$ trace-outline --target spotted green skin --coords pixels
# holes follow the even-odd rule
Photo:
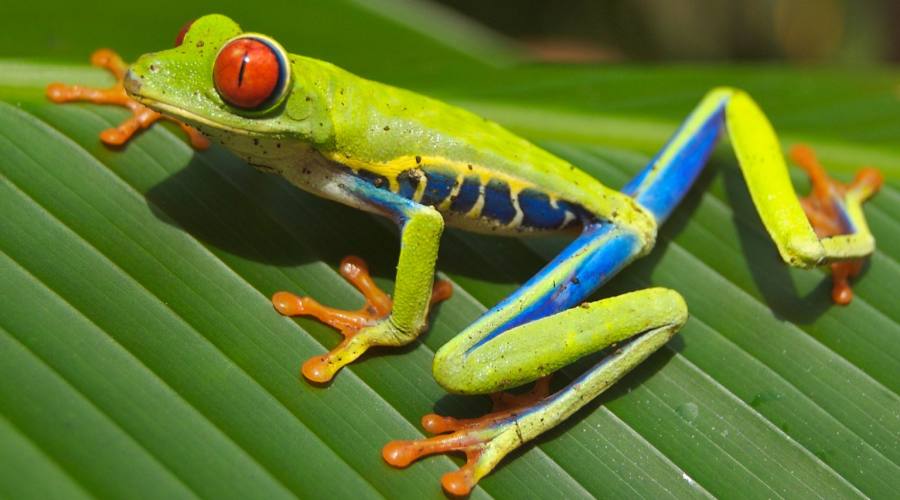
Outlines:
[[[609,277],[654,246],[657,224],[665,219],[689,187],[727,121],[728,131],[759,215],[786,262],[803,268],[868,255],[875,246],[859,207],[870,192],[849,193],[840,203],[855,232],[819,240],[808,223],[792,188],[775,133],[757,105],[745,93],[729,88],[714,89],[707,95],[657,157],[623,194],[609,188],[564,160],[472,113],[415,93],[357,77],[329,63],[289,54],[291,80],[286,95],[267,110],[249,113],[229,106],[216,91],[212,70],[219,49],[243,30],[226,16],[209,15],[194,21],[179,47],[142,56],[127,73],[124,86],[132,97],[159,111],[188,122],[259,169],[281,175],[296,186],[326,198],[392,218],[401,228],[401,243],[391,316],[362,330],[328,355],[323,382],[374,345],[410,344],[425,328],[439,241],[445,222],[468,230],[506,234],[525,234],[584,227],[581,237],[524,286],[436,352],[433,375],[442,386],[456,393],[486,393],[510,388],[548,374],[588,354],[618,343],[619,348],[572,384],[528,410],[470,431],[485,446],[470,472],[473,485],[512,450],[564,420],[667,342],[687,320],[687,307],[677,291],[653,288],[576,306]],[[477,197],[466,200],[466,187],[476,186]],[[591,279],[591,289],[570,292]],[[669,200],[666,193],[681,193]]]

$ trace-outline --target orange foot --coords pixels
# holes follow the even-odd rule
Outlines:
[[[817,235],[822,238],[851,232],[847,225],[842,206],[848,192],[857,192],[862,194],[861,198],[865,199],[877,192],[883,181],[880,171],[870,167],[862,168],[850,184],[845,184],[830,178],[818,161],[812,149],[803,145],[795,145],[790,152],[791,160],[805,170],[812,183],[812,191],[808,196],[799,200]],[[849,304],[853,296],[848,279],[859,275],[864,262],[863,258],[830,264],[833,282],[832,297],[834,302],[843,305]]]
[[[115,85],[107,89],[97,89],[75,85],[70,86],[59,83],[51,83],[46,90],[46,95],[52,102],[59,103],[78,101],[86,101],[99,104],[110,104],[125,107],[132,111],[133,116],[115,128],[105,129],[100,135],[101,141],[110,146],[120,146],[126,143],[138,130],[147,128],[160,119],[166,119],[177,123],[188,136],[192,146],[199,150],[206,149],[210,142],[194,128],[173,118],[160,114],[128,97],[124,89],[123,80],[127,67],[120,57],[114,52],[108,49],[99,49],[91,55],[91,64],[108,70],[116,79]]]
[[[338,369],[362,354],[372,344],[360,341],[357,333],[364,328],[376,325],[390,314],[393,304],[391,298],[374,283],[365,262],[358,257],[350,256],[343,259],[339,267],[340,274],[358,290],[362,293],[365,299],[365,305],[357,311],[338,310],[320,304],[310,297],[300,297],[288,292],[277,292],[272,296],[273,307],[284,316],[311,316],[341,332],[345,338],[337,347],[325,355],[313,357],[305,362],[302,368],[303,375],[309,380],[321,383],[329,381]],[[432,305],[451,297],[452,287],[448,281],[437,280],[434,285],[431,300]]]
[[[465,453],[467,461],[459,470],[444,474],[441,481],[443,488],[453,495],[467,495],[480,479],[490,472],[505,455],[523,443],[521,436],[516,437],[516,421],[518,415],[545,400],[549,394],[550,376],[537,380],[532,390],[526,394],[497,393],[491,395],[494,407],[492,412],[478,418],[458,419],[432,414],[424,415],[421,421],[423,427],[428,433],[440,435],[425,439],[408,441],[398,440],[388,443],[382,450],[383,460],[395,467],[405,467],[421,457],[438,453],[459,452]]]

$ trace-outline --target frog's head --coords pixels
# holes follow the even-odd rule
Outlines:
[[[307,75],[299,75],[294,63],[301,58],[289,55],[276,41],[264,35],[243,32],[235,22],[224,16],[215,14],[201,17],[183,28],[176,40],[176,48],[141,56],[130,68],[125,78],[125,88],[130,96],[154,109],[192,124],[213,137],[294,138],[309,143],[319,143],[328,138],[330,121],[322,99],[315,98],[319,85]]]

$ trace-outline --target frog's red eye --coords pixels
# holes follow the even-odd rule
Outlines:
[[[289,76],[287,62],[283,50],[272,41],[261,37],[253,36],[243,36],[227,43],[220,51],[215,61],[213,78],[216,90],[225,102],[240,109],[251,111],[265,110],[278,103],[284,95]]]
[[[191,20],[184,24],[176,37],[175,42],[175,47],[182,45],[185,36],[188,31],[195,20]]]

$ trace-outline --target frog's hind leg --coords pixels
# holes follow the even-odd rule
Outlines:
[[[726,111],[729,134],[751,196],[766,230],[771,236],[785,262],[796,267],[808,268],[843,261],[864,258],[874,251],[875,241],[866,223],[861,205],[865,198],[873,193],[878,183],[864,182],[858,189],[848,190],[840,194],[836,190],[831,198],[840,206],[846,230],[838,234],[818,235],[807,217],[792,185],[780,146],[771,125],[756,103],[745,93],[732,89]],[[864,178],[873,177],[865,173]]]
[[[109,71],[117,81],[111,88],[99,89],[75,85],[66,85],[59,83],[51,83],[46,90],[46,95],[52,102],[59,103],[85,101],[97,104],[110,104],[128,108],[133,113],[131,117],[116,127],[104,130],[100,135],[101,141],[110,146],[121,146],[131,139],[137,131],[147,128],[160,119],[166,119],[178,124],[188,137],[192,146],[199,150],[208,148],[210,142],[199,131],[180,121],[161,114],[133,100],[126,94],[123,81],[128,67],[116,53],[108,49],[99,49],[91,55],[91,64]]]
[[[435,375],[438,381],[455,392],[485,393],[518,385],[517,377],[533,378],[556,370],[587,354],[615,345],[609,355],[562,390],[538,401],[532,406],[514,408],[490,414],[478,419],[455,420],[429,415],[422,419],[427,431],[447,433],[423,440],[390,442],[383,450],[384,459],[393,466],[404,467],[420,457],[436,453],[461,452],[467,456],[467,463],[459,470],[445,474],[442,480],[443,487],[450,493],[463,496],[507,454],[560,423],[597,396],[667,342],[687,320],[687,308],[679,294],[671,290],[656,288],[630,293],[590,303],[516,327],[489,341],[466,348],[465,338],[480,337],[484,332],[465,332],[458,337],[463,339],[459,345],[448,344],[437,353],[435,364]]]
[[[492,404],[492,409],[489,413],[477,418],[463,419],[440,415],[433,413],[424,415],[421,420],[422,427],[430,434],[441,434],[469,428],[484,426],[486,421],[494,421],[502,419],[511,414],[526,409],[539,403],[551,394],[550,385],[553,374],[538,378],[531,389],[524,393],[517,393],[502,391],[489,394]]]
[[[743,91],[722,87],[709,92],[664,148],[636,178],[623,188],[623,192],[632,196],[655,216],[658,224],[665,220],[693,183],[721,134],[727,130],[751,197],[762,221],[784,261],[792,266],[807,268],[841,262],[849,262],[832,267],[841,286],[832,296],[837,303],[846,303],[852,296],[843,276],[859,268],[859,261],[874,251],[874,239],[869,230],[861,206],[863,201],[875,192],[880,184],[880,174],[872,168],[862,171],[850,188],[831,182],[808,150],[794,159],[811,174],[815,187],[814,198],[800,201],[792,185],[778,140],[771,125],[756,103]],[[825,212],[808,209],[812,207],[828,207]]]
[[[580,358],[616,343],[623,342],[616,351],[570,386],[527,407],[517,406],[476,419],[456,420],[428,415],[422,422],[428,431],[451,433],[420,441],[399,441],[388,444],[383,451],[384,459],[395,466],[405,466],[423,455],[453,451],[464,452],[468,458],[467,466],[444,477],[443,484],[448,491],[459,494],[466,492],[508,453],[556,424],[591,400],[669,339],[687,318],[686,306],[678,294],[669,290],[651,289],[574,307],[642,252],[644,239],[630,228],[604,224],[589,224],[583,233],[527,283],[442,347],[436,355],[433,368],[435,379],[450,392],[465,394],[490,394],[537,380]]]

